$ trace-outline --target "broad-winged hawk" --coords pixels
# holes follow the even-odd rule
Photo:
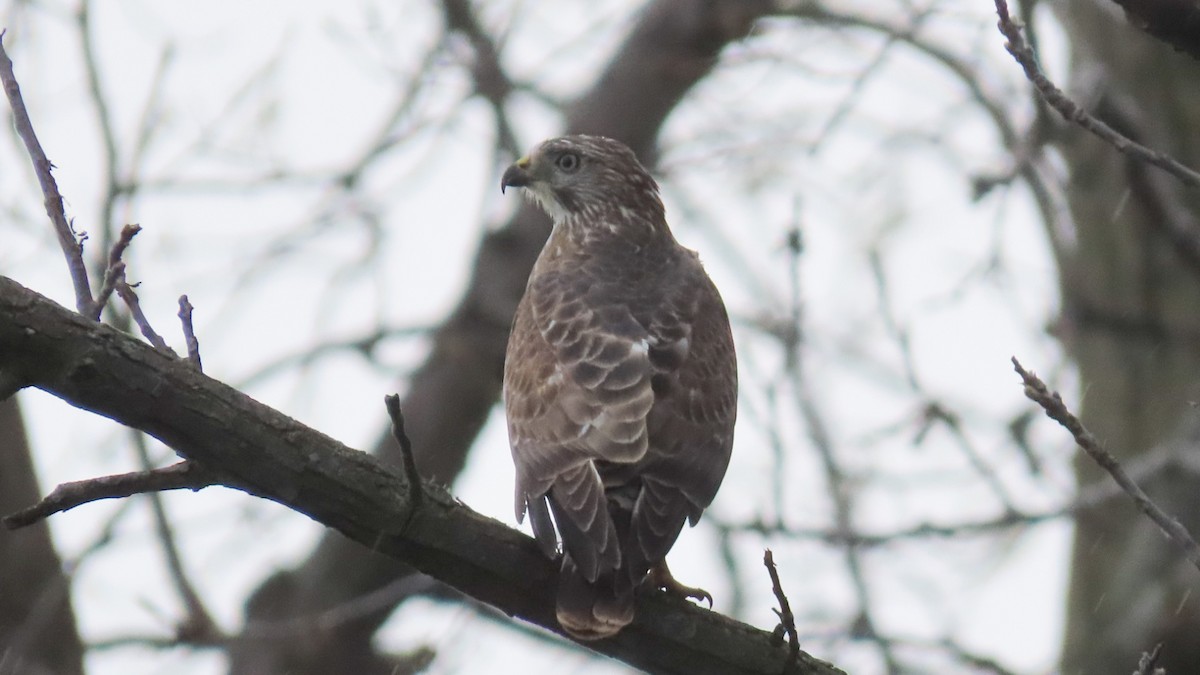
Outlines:
[[[516,469],[516,509],[519,522],[528,511],[537,541],[552,558],[560,537],[564,552],[557,599],[557,620],[576,638],[595,639],[613,635],[633,620],[634,590],[649,575],[654,585],[697,598],[708,594],[677,584],[666,569],[665,558],[687,520],[694,525],[715,495],[729,462],[736,411],[737,373],[730,327],[722,299],[694,252],[679,245],[668,228],[657,185],[627,146],[602,136],[568,136],[547,141],[505,170],[501,187],[522,187],[554,220],[553,230],[535,265],[514,319],[504,370],[504,397],[511,447]]]

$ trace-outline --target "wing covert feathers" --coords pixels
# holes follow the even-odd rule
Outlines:
[[[728,465],[736,413],[737,372],[730,326],[721,297],[694,253],[680,246],[667,229],[653,180],[624,146],[597,137],[569,137],[546,142],[519,170],[523,181],[558,200],[557,222],[533,270],[513,321],[504,370],[504,399],[516,476],[515,508],[519,521],[528,512],[540,548],[553,556],[560,540],[564,551],[556,613],[565,630],[578,637],[592,639],[614,634],[633,619],[634,589],[671,549],[685,522],[694,524],[714,497]],[[576,179],[560,182],[538,152],[559,152],[562,144],[583,157]]]

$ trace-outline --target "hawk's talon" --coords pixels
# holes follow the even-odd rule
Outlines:
[[[675,579],[670,572],[665,560],[664,560],[651,567],[644,583],[654,588],[659,589],[672,596],[679,598],[687,598],[699,601],[706,601],[711,611],[713,604],[713,599],[711,594],[702,588],[686,586]]]

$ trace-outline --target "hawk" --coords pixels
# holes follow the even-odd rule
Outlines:
[[[665,557],[688,520],[693,526],[714,498],[729,463],[736,412],[737,373],[732,337],[724,302],[694,252],[681,246],[669,230],[656,183],[627,146],[606,137],[575,135],[548,140],[504,171],[500,188],[520,187],[554,219],[553,229],[534,266],[512,326],[504,370],[504,398],[511,449],[516,469],[516,515],[519,523],[528,512],[539,547],[553,559],[560,538],[563,552],[556,607],[557,620],[568,633],[583,640],[612,636],[633,620],[635,588],[644,582],[688,597],[711,599],[706,592],[678,584],[666,568]]]

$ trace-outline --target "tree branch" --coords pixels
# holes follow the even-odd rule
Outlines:
[[[180,489],[198,490],[218,483],[215,475],[192,462],[183,461],[167,467],[107,476],[60,484],[48,495],[34,505],[3,517],[2,522],[9,529],[18,529],[35,523],[57,513],[63,512],[84,504],[106,499],[121,498],[144,493]]]
[[[1102,447],[1097,439],[1067,407],[1058,393],[1050,390],[1037,375],[1025,369],[1016,358],[1011,358],[1014,368],[1024,381],[1024,394],[1043,408],[1047,415],[1070,432],[1079,446],[1112,477],[1115,482],[1132,498],[1138,509],[1159,526],[1167,536],[1180,548],[1191,563],[1200,570],[1200,547],[1185,527],[1176,519],[1168,515],[1154,503],[1121,466],[1112,454]]]
[[[774,594],[779,604],[779,609],[775,610],[780,622],[773,634],[776,639],[781,640],[784,634],[787,638],[788,650],[788,659],[785,663],[785,668],[795,663],[800,651],[799,637],[794,618],[788,599],[784,593],[773,556],[773,552],[769,549],[765,549],[763,562],[768,572]]]
[[[412,445],[405,429],[404,418],[400,406],[400,401],[398,393],[385,396],[385,406],[392,423],[392,432],[398,444],[402,457],[402,465],[405,479],[411,490],[411,497],[415,508],[419,507],[424,491],[423,483],[416,466],[412,451]]]
[[[194,331],[193,320],[193,308],[186,294],[180,296],[178,301],[179,307],[178,317],[180,318],[182,330],[185,340],[189,363],[199,371],[203,370],[202,362],[199,351],[199,343]]]
[[[1200,187],[1200,173],[1166,154],[1146,147],[1125,136],[1086,111],[1049,80],[1038,64],[1035,54],[1023,38],[1020,27],[1011,18],[1006,0],[994,0],[999,19],[998,28],[1007,40],[1006,48],[1023,69],[1027,77],[1048,104],[1068,122],[1080,126],[1121,152],[1164,170],[1188,187]]]
[[[22,380],[79,408],[90,410],[154,436],[184,456],[229,477],[227,484],[301,512],[374,550],[400,560],[510,615],[559,633],[553,609],[557,569],[528,536],[474,512],[443,491],[426,485],[419,504],[413,498],[414,487],[372,456],[351,449],[198,372],[187,362],[176,359],[109,327],[91,322],[8,279],[0,276],[0,370],[16,370]],[[776,673],[787,654],[769,633],[655,592],[639,597],[636,622],[614,638],[586,645],[651,673]],[[789,673],[838,673],[837,669],[804,653]]]
[[[88,317],[99,322],[102,313],[118,283],[124,280],[125,267],[122,258],[125,251],[131,243],[133,239],[142,229],[138,224],[124,226],[117,241],[111,247],[101,289],[98,294]]]
[[[94,306],[87,270],[82,257],[82,243],[65,214],[63,200],[51,171],[54,166],[47,157],[38,140],[27,111],[13,69],[13,64],[3,46],[4,31],[0,30],[0,78],[14,115],[14,125],[29,154],[44,197],[44,204],[67,262],[74,288],[77,311],[86,316],[93,314]]]

